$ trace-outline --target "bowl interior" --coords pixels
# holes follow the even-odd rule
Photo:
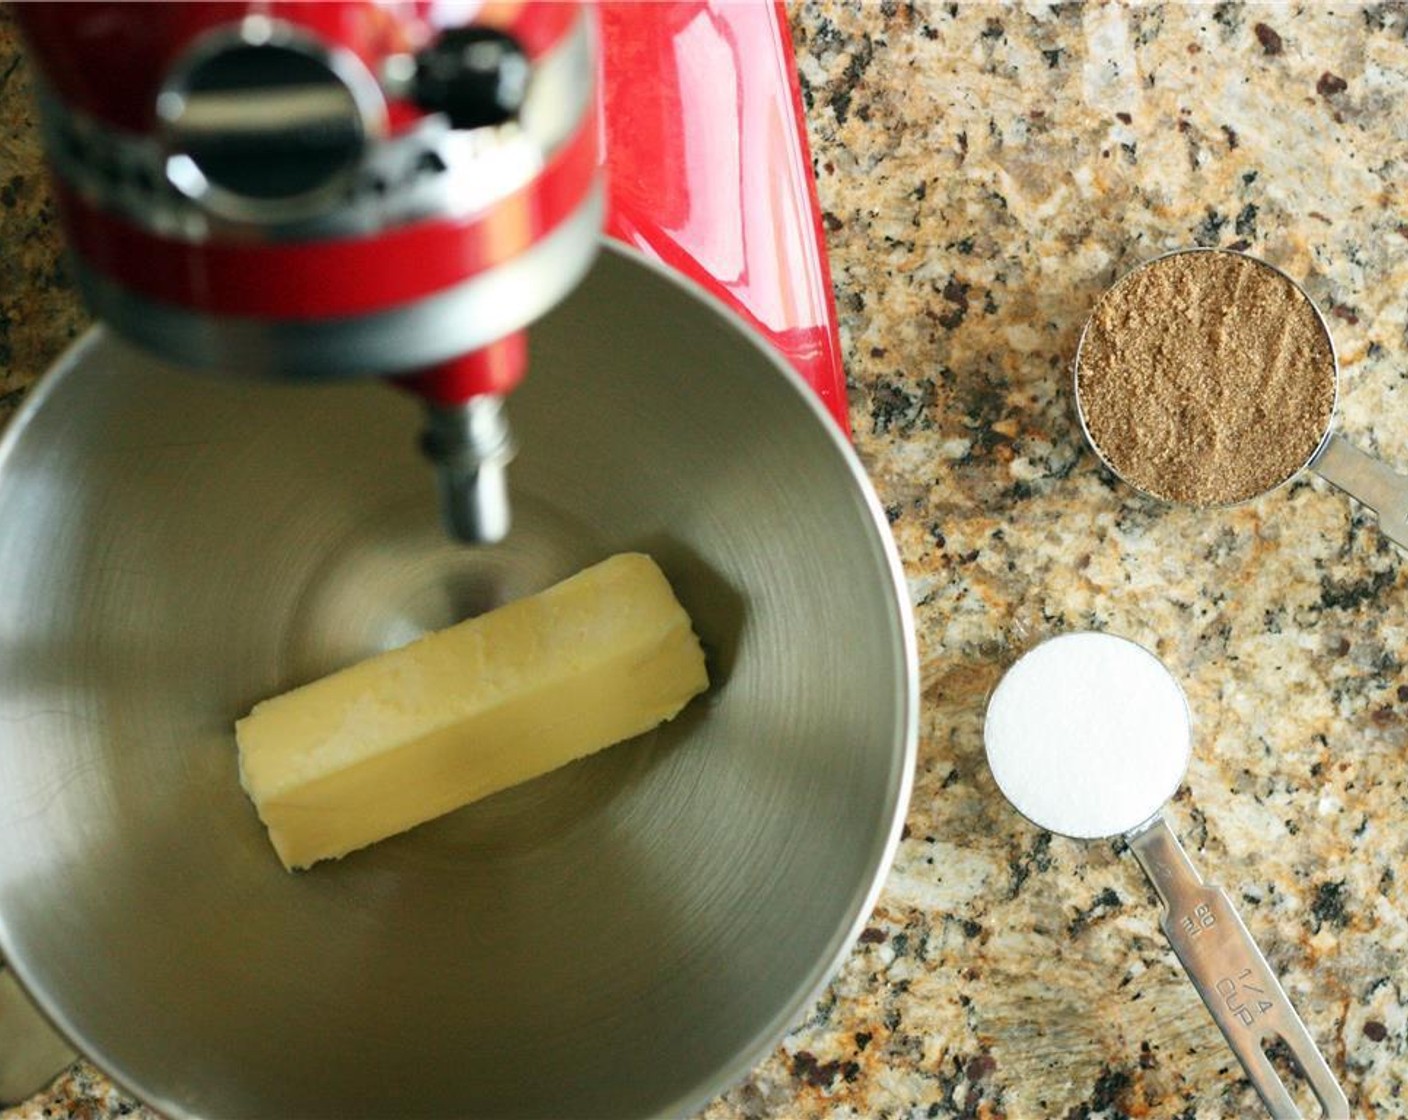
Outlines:
[[[417,454],[418,406],[381,385],[292,387],[205,380],[171,371],[98,332],[76,346],[16,422],[0,458],[0,944],[36,998],[81,1049],[127,1086],[170,1114],[262,1116],[620,1116],[687,1111],[745,1071],[805,1007],[863,922],[898,835],[913,754],[913,655],[894,550],[856,464],[818,408],[760,345],[673,279],[627,254],[606,252],[583,287],[534,331],[531,375],[509,404],[521,450],[511,473],[517,525],[505,545],[473,552],[441,535],[429,471]],[[661,563],[707,646],[713,688],[670,725],[307,874],[285,874],[238,783],[232,723],[258,700],[549,583],[624,548],[648,551]]]

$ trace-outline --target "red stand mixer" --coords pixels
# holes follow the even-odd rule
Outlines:
[[[276,3],[18,5],[18,16],[40,71],[44,137],[80,286],[91,308],[125,337],[181,365],[242,375],[311,379],[379,375],[424,398],[428,413],[421,446],[437,471],[446,527],[465,542],[496,542],[510,527],[506,466],[515,451],[503,400],[524,375],[530,350],[523,331],[571,290],[591,265],[602,229],[696,280],[750,322],[791,361],[845,429],[845,397],[829,278],[784,14],[773,4],[672,3]]]

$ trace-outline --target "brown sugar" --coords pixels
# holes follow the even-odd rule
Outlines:
[[[1267,265],[1236,253],[1214,250],[1185,252],[1162,257],[1128,274],[1100,299],[1078,351],[1077,403],[1091,441],[1105,462],[1126,481],[1159,498],[1199,505],[1243,502],[1290,479],[1315,453],[1331,421],[1336,392],[1336,373],[1329,335],[1312,304],[1296,285]]]

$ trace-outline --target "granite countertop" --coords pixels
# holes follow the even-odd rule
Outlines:
[[[1190,244],[1246,247],[1299,277],[1328,314],[1342,362],[1340,428],[1359,444],[1408,469],[1408,115],[1408,5],[1035,5],[1024,8],[878,1],[791,9],[841,320],[857,443],[892,522],[917,615],[924,697],[917,781],[904,839],[875,914],[829,990],[768,1060],[703,1112],[706,1120],[776,1117],[1206,1117],[1259,1114],[1259,1104],[1159,931],[1156,899],[1124,845],[1053,839],[1006,809],[983,762],[980,728],[985,697],[1006,662],[1035,640],[1064,629],[1108,629],[1154,648],[1185,685],[1197,726],[1193,764],[1168,815],[1202,871],[1229,891],[1362,1117],[1408,1116],[1408,583],[1402,553],[1380,537],[1372,516],[1311,476],[1245,506],[1209,514],[1164,507],[1114,483],[1082,445],[1069,397],[1069,359],[1092,300],[1126,266],[1166,249]],[[0,423],[84,320],[61,268],[12,27],[0,19]],[[82,1063],[10,1117],[141,1115]]]

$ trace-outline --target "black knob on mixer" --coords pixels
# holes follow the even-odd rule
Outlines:
[[[499,31],[482,27],[470,27],[448,30],[417,55],[412,95],[417,104],[428,111],[445,112],[454,128],[467,129],[501,124],[515,118],[526,96],[530,67],[524,52],[512,38]]]

